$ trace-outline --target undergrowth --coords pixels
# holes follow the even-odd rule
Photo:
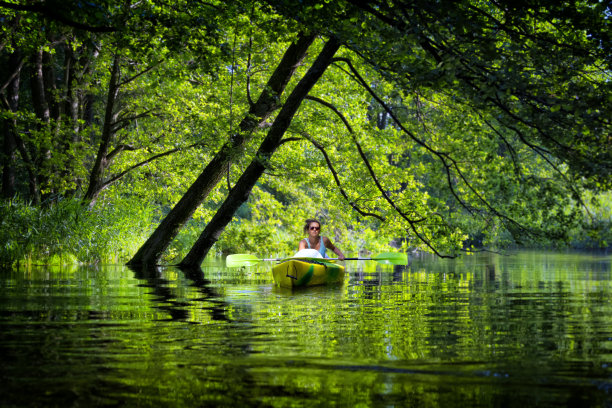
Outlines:
[[[150,207],[133,199],[117,199],[112,202],[102,202],[91,208],[85,207],[79,199],[63,199],[46,206],[36,206],[17,200],[4,201],[0,203],[0,265],[27,264],[68,264],[121,263],[127,261],[151,231],[151,227],[154,223],[154,214]]]

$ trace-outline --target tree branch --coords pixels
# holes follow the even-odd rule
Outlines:
[[[155,62],[145,69],[140,72],[135,74],[131,77],[124,80],[120,82],[117,86],[120,87],[129,83],[133,81],[139,77],[147,73],[152,70],[156,67],[161,64],[162,60]]]
[[[14,68],[12,73],[11,74],[0,88],[0,93],[2,93],[19,74],[24,64],[24,58],[20,58],[19,61],[18,65]]]
[[[4,1],[0,1],[0,7],[6,8],[19,11],[28,11],[40,14],[65,24],[69,26],[91,32],[114,32],[118,30],[114,27],[110,26],[92,26],[75,21],[68,18],[57,11],[55,7],[50,7],[43,3],[37,3],[25,5],[10,3]]]
[[[115,121],[111,124],[114,134],[119,130],[124,128],[129,125],[131,121],[150,116],[150,113],[154,111],[154,109],[150,109],[141,113],[130,116],[126,116],[122,117]]]
[[[503,220],[511,224],[518,229],[530,235],[534,234],[534,232],[508,216],[500,212],[489,203],[472,185],[467,179],[459,167],[456,161],[447,153],[436,150],[420,139],[405,127],[389,106],[374,92],[357,71],[350,60],[346,58],[337,58],[334,60],[346,63],[354,77],[386,111],[400,129],[414,141],[438,158],[444,167],[447,177],[447,183],[452,194],[461,205],[472,214],[474,214],[470,206],[466,205],[455,190],[453,186],[451,174],[453,169],[466,186],[491,213]]]
[[[347,203],[356,211],[361,215],[365,217],[372,217],[384,222],[386,220],[383,216],[373,213],[365,211],[359,208],[355,202],[348,197],[348,195],[342,186],[342,185],[337,172],[334,167],[325,148],[319,143],[310,135],[305,131],[301,131],[300,134],[305,139],[312,143],[322,154],[327,164],[328,169],[330,170],[333,176],[335,182],[341,194]]]
[[[312,96],[308,95],[305,99],[309,100],[314,101],[330,109],[340,118],[347,128],[349,132],[349,133],[353,134],[354,133],[352,128],[347,120],[341,112],[332,104],[321,99],[317,97]]]
[[[109,153],[106,157],[107,162],[109,162],[113,160],[115,156],[122,152],[123,151],[134,151],[138,149],[133,146],[125,144],[122,144],[117,146],[114,150]]]
[[[105,189],[112,184],[119,180],[127,174],[132,171],[136,169],[152,162],[158,159],[180,151],[188,149],[199,145],[199,142],[194,144],[180,148],[175,148],[168,151],[157,154],[145,160],[134,165],[110,178],[101,185],[100,190],[101,191]],[[123,150],[137,150],[133,149],[126,148]]]
[[[455,256],[444,255],[439,252],[428,239],[419,232],[416,225],[427,220],[427,218],[411,219],[406,213],[401,210],[384,189],[377,176],[355,135],[351,127],[340,111],[331,104],[324,101],[319,98],[311,97],[308,99],[318,102],[331,109],[341,118],[346,125],[363,162],[367,169],[378,190],[382,196],[389,204],[409,225],[414,234],[437,255],[444,258],[452,258]],[[349,60],[348,64],[354,69]],[[338,58],[337,60],[343,60],[345,59]],[[442,220],[441,216],[437,214],[440,219]],[[358,75],[357,71],[353,72]],[[384,105],[389,110],[388,106]]]

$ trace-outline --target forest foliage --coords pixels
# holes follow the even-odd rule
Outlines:
[[[374,252],[393,246],[451,256],[476,250],[526,246],[609,247],[612,237],[612,144],[610,124],[612,98],[610,9],[606,2],[583,0],[569,4],[544,1],[394,1],[206,1],[49,1],[36,2],[9,0],[0,2],[0,95],[2,198],[0,205],[0,262],[127,262],[221,148],[234,137],[288,47],[306,32],[318,35],[278,101],[281,107],[330,37],[342,42],[334,60],[300,106],[258,182],[214,246],[214,255],[246,251],[263,255],[290,255],[296,250],[304,218],[320,217],[324,231],[345,253]],[[279,110],[275,110],[256,130],[223,171],[223,177],[164,253],[165,262],[181,260],[255,157]]]

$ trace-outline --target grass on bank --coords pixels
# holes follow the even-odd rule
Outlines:
[[[0,265],[57,265],[80,264],[121,264],[127,262],[151,234],[160,221],[162,215],[159,209],[135,199],[125,198],[106,202],[98,202],[94,208],[87,208],[77,199],[64,199],[45,206],[35,206],[16,200],[0,202]],[[219,240],[211,250],[208,256],[222,256],[232,253],[250,253],[266,256],[284,256],[294,253],[302,236],[297,231],[301,226],[292,226],[294,230],[237,217],[226,229]],[[206,225],[205,220],[191,220],[180,232],[164,255],[163,263],[170,264],[180,261],[187,253]],[[335,241],[347,253],[357,252],[365,235],[369,238],[367,244],[370,250],[377,251],[387,248],[388,240],[369,229],[362,229],[358,231],[343,231],[341,241]]]
[[[150,233],[153,219],[153,211],[138,201],[126,199],[99,203],[92,209],[82,205],[79,199],[63,199],[48,205],[38,207],[16,200],[0,202],[0,265],[25,264],[85,264],[125,262],[137,249],[143,238]]]
[[[63,199],[45,206],[33,206],[18,200],[0,201],[0,265],[118,264],[127,262],[157,226],[162,216],[158,208],[134,198],[119,198],[112,201],[98,202],[94,208],[87,208],[77,199]],[[285,256],[296,251],[298,242],[301,237],[300,226],[282,227],[238,217],[227,228],[208,256],[221,256],[233,253],[251,253],[262,256]],[[612,197],[608,194],[594,207],[582,228],[572,232],[571,247],[578,249],[598,249],[612,245]],[[334,242],[347,254],[355,254],[364,249],[374,252],[388,250],[390,240],[365,227],[354,230],[342,225]],[[162,262],[169,263],[177,262],[186,254],[205,226],[205,220],[192,220],[186,225],[167,251]]]

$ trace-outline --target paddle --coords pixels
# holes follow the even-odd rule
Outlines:
[[[340,260],[337,258],[312,258],[308,257],[286,258],[265,258],[261,259],[252,254],[233,254],[226,257],[226,266],[231,268],[233,267],[252,266],[260,262],[267,261],[282,261],[292,259],[296,259],[320,261]],[[407,264],[407,255],[404,253],[390,252],[386,252],[367,258],[345,258],[344,261],[353,260],[372,260],[382,264],[405,265]]]

